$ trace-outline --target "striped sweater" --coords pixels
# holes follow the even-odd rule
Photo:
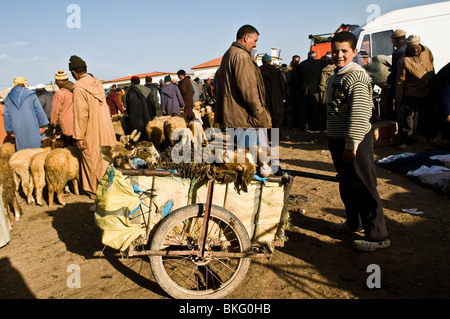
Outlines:
[[[330,138],[341,139],[346,139],[346,149],[356,151],[359,145],[366,135],[372,128],[370,121],[373,109],[372,88],[370,78],[362,67],[355,63],[353,63],[340,72],[333,75],[328,82],[327,93],[327,133]]]

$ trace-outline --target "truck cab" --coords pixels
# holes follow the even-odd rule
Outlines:
[[[437,72],[450,61],[448,57],[448,52],[450,52],[450,42],[445,39],[445,32],[450,29],[450,1],[443,2],[391,11],[378,17],[352,32],[358,37],[357,48],[359,53],[356,58],[356,62],[363,65],[374,57],[380,55],[390,56],[393,52],[394,48],[391,40],[391,36],[395,30],[400,29],[404,30],[408,36],[414,34],[420,35],[421,40],[421,44],[427,46],[433,54],[435,68]]]

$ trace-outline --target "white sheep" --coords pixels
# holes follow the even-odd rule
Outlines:
[[[206,146],[208,143],[205,132],[203,127],[203,123],[202,119],[201,112],[200,110],[194,109],[193,111],[194,115],[194,119],[188,124],[188,127],[192,133],[191,137],[193,145],[195,149],[200,146],[199,145],[199,141],[201,143],[200,147],[202,147],[204,143]]]
[[[27,203],[30,205],[34,202],[33,193],[34,186],[31,178],[30,171],[30,163],[32,158],[37,154],[46,151],[48,151],[52,148],[37,148],[35,149],[24,149],[17,152],[12,155],[9,161],[11,168],[14,173],[15,187],[15,192],[19,194],[20,185],[27,199]]]

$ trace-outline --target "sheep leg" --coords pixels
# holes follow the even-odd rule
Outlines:
[[[16,197],[19,197],[19,191],[21,183],[21,181],[19,176],[14,170],[13,175],[15,187],[15,193]]]
[[[10,209],[8,204],[6,204],[4,208],[4,212],[6,217],[7,223],[7,224],[9,231],[12,231],[14,222],[13,221],[10,215]]]
[[[15,196],[13,202],[13,206],[14,210],[15,220],[18,222],[23,214],[23,212],[18,200],[18,198],[19,197]]]
[[[56,194],[59,204],[60,202],[60,205],[64,207],[65,205],[66,207],[66,203],[64,198],[64,194],[63,190],[59,191],[56,192],[57,196]]]
[[[27,189],[26,193],[27,199],[27,204],[30,205],[34,203],[33,193],[34,191],[34,185],[32,176],[30,175],[28,179],[28,184],[26,189]]]
[[[64,197],[64,192],[65,186],[68,184],[63,184],[61,181],[61,184],[57,186],[56,192],[56,196],[58,201],[62,206],[66,206],[66,203]]]
[[[40,206],[43,206],[44,201],[43,196],[43,190],[45,186],[45,177],[43,179],[42,176],[43,175],[45,176],[45,174],[40,174],[37,172],[32,171],[32,181],[34,185],[35,191],[36,200],[36,204]]]
[[[15,186],[15,189],[16,193],[19,193],[19,189],[21,181],[20,182],[20,178],[16,172],[13,173],[13,174]]]
[[[48,197],[48,205],[49,207],[53,205],[54,203],[54,194],[55,192],[53,184],[50,180],[51,179],[47,179]]]
[[[80,195],[79,190],[79,186],[78,179],[73,179],[72,182],[73,187],[75,195],[79,196]]]
[[[11,212],[10,207],[7,196],[4,195],[6,194],[2,194],[1,198],[3,203],[4,209],[3,213],[4,213],[6,218],[7,224],[9,231],[11,231],[14,223],[11,217]],[[1,186],[0,185],[0,194],[2,190]]]
[[[38,185],[40,186],[36,186],[36,193],[35,191],[36,199],[36,204],[40,206],[43,206],[44,202],[43,195],[43,190],[44,186]]]

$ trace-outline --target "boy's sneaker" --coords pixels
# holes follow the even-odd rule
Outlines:
[[[391,246],[391,242],[389,238],[386,240],[377,242],[373,242],[364,240],[356,240],[354,241],[352,246],[356,249],[362,251],[368,252],[372,252],[376,250],[381,249],[387,248]]]

